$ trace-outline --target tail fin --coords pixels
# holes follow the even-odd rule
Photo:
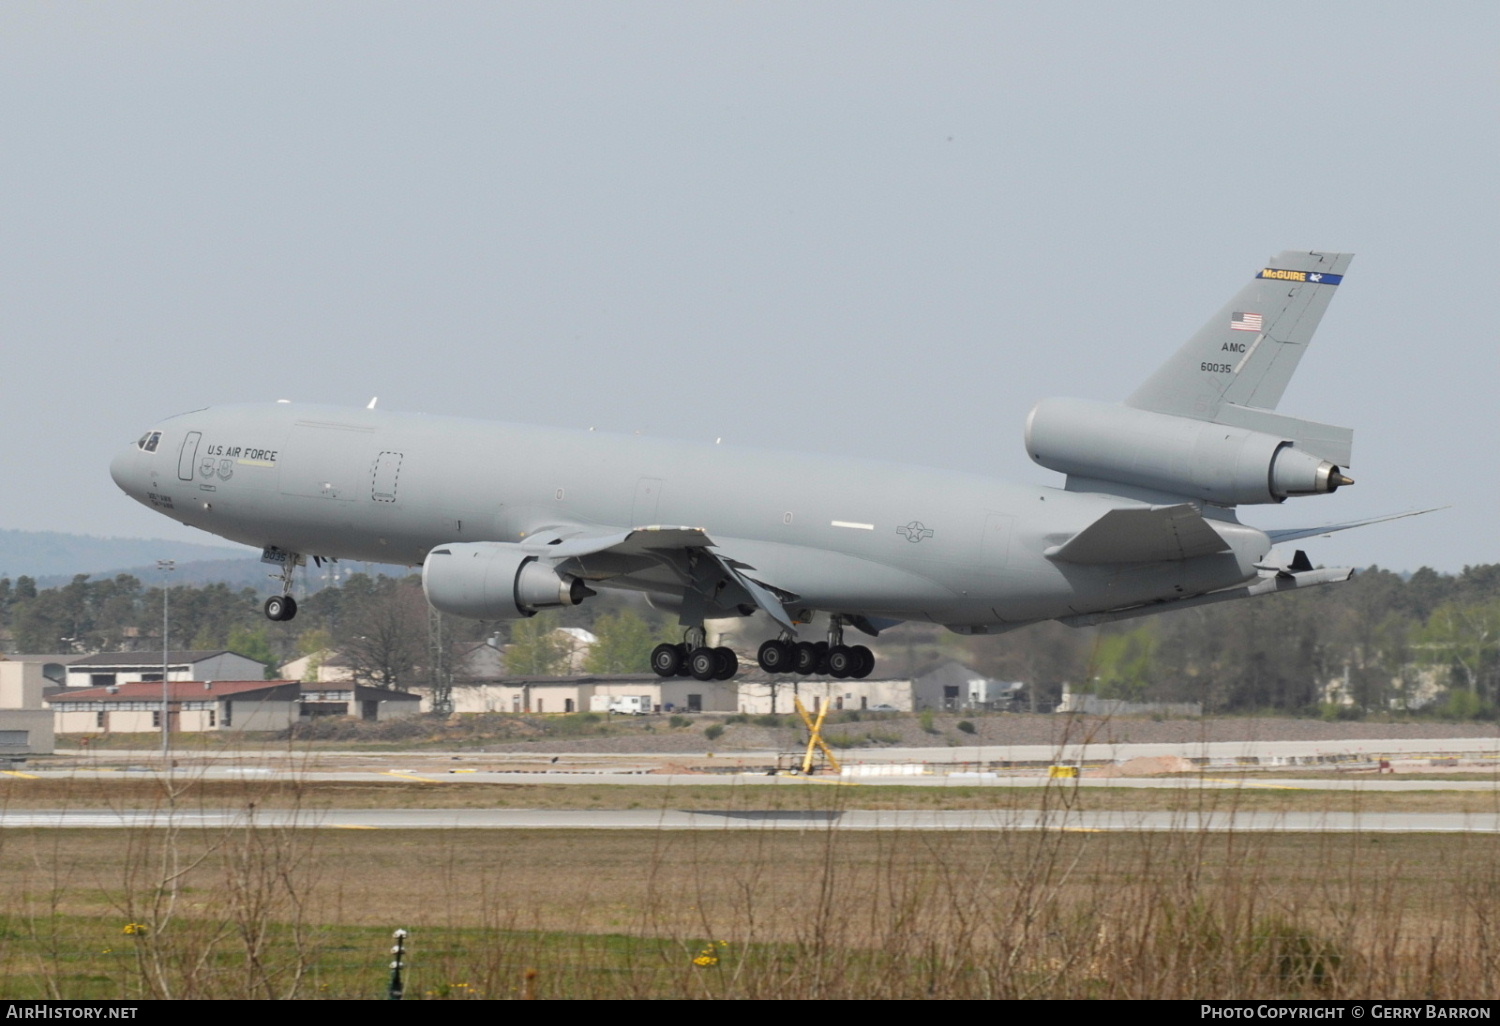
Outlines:
[[[1126,405],[1140,409],[1201,420],[1239,424],[1244,417],[1224,407],[1241,407],[1257,421],[1257,412],[1274,410],[1347,268],[1353,254],[1287,251],[1278,254],[1164,365],[1125,401]]]
[[[1352,257],[1348,254],[1286,251],[1276,257],[1122,405],[1053,399],[1037,404],[1027,421],[1026,444],[1033,461],[1068,475],[1068,489],[1141,496],[1150,492],[1152,502],[1197,498],[1220,506],[1280,502],[1290,496],[1329,493],[1353,482],[1341,472],[1351,461],[1353,431],[1273,412]],[[1084,549],[1094,552],[1094,537]]]

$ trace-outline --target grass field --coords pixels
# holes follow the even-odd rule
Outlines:
[[[1063,783],[1048,788],[948,785],[931,787],[844,783],[832,778],[803,779],[771,785],[690,784],[478,783],[456,776],[425,782],[403,776],[365,782],[204,780],[184,775],[174,787],[170,800],[189,808],[241,808],[253,801],[259,808],[348,809],[397,808],[651,809],[702,810],[961,809],[1026,810],[1060,806],[1102,811],[1169,811],[1228,810],[1284,812],[1360,811],[1371,812],[1500,813],[1500,789],[1481,791],[1352,792],[1294,788],[1273,781],[1246,780],[1229,789],[1200,787],[1190,776],[1166,788],[1076,787]],[[151,809],[170,799],[160,779],[143,774],[101,773],[75,777],[0,777],[0,809],[91,808]]]
[[[409,997],[1201,997],[1472,997],[1494,993],[1500,956],[1499,852],[1492,837],[1024,833],[978,834],[844,834],[813,829],[805,833],[398,831],[9,831],[0,861],[0,985],[8,997],[378,997],[384,994],[391,929],[410,929]]]
[[[1487,835],[998,832],[858,833],[820,829],[717,832],[371,831],[245,827],[221,830],[5,830],[0,840],[0,984],[8,997],[382,997],[392,929],[411,930],[408,997],[463,997],[1472,997],[1492,993],[1500,979],[1500,840]],[[1352,795],[1271,788],[1134,790],[1077,788],[888,787],[809,781],[793,786],[494,785],[463,782],[288,783],[178,779],[170,791],[153,777],[102,773],[94,779],[0,777],[4,807],[271,808],[302,810],[313,823],[320,808],[439,807],[783,809],[930,808],[1336,809],[1495,810],[1495,795],[1458,792]]]
[[[409,929],[408,998],[638,997],[1469,998],[1492,995],[1500,981],[1500,838],[1484,835],[1208,833],[1087,833],[1068,830],[965,832],[722,831],[441,831],[246,828],[215,830],[5,830],[0,837],[0,986],[7,998],[385,997],[392,930]],[[0,809],[297,809],[310,824],[323,809],[446,808],[765,810],[904,809],[1455,812],[1500,812],[1497,791],[1350,792],[1300,789],[1271,774],[1246,774],[1235,788],[1207,788],[1189,774],[1165,790],[1110,787],[887,786],[818,779],[759,784],[479,783],[456,774],[425,781],[402,775],[358,781],[205,780],[184,768],[168,784],[154,774],[109,771],[101,760],[98,773],[0,775]]]

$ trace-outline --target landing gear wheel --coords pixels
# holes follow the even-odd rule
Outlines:
[[[664,643],[655,647],[651,654],[650,661],[652,670],[660,677],[672,677],[678,675],[684,661],[680,646],[668,643]]]
[[[679,677],[687,677],[692,676],[689,659],[692,650],[685,644],[678,643],[674,646],[678,652],[680,657],[679,667],[676,675]]]
[[[829,674],[837,679],[845,679],[854,675],[854,671],[858,665],[858,658],[850,647],[839,645],[831,648],[827,656],[827,665]]]
[[[705,647],[700,647],[692,651],[688,657],[687,665],[690,675],[697,680],[706,682],[714,679],[718,668],[718,661],[715,655],[715,650]]]
[[[297,604],[294,598],[287,596],[273,596],[267,599],[264,605],[264,613],[268,620],[275,622],[289,621],[295,617],[297,610]]]
[[[830,650],[830,645],[826,642],[817,642],[814,646],[817,657],[817,661],[814,669],[815,673],[825,675],[829,673],[828,654]]]
[[[800,642],[795,645],[795,672],[802,675],[812,674],[816,671],[819,660],[819,655],[815,644],[808,642]]]
[[[765,642],[759,648],[757,660],[761,669],[769,674],[780,674],[794,671],[796,663],[796,648],[788,642],[773,639]]]
[[[739,661],[734,652],[729,647],[719,647],[712,650],[714,655],[716,668],[713,680],[726,681],[733,678],[739,672]]]
[[[856,663],[855,668],[851,676],[857,679],[867,678],[873,671],[875,664],[875,658],[871,650],[863,645],[851,646],[851,652],[856,656]]]

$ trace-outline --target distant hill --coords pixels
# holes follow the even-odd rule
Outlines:
[[[157,559],[174,559],[180,564],[207,561],[258,562],[258,553],[246,547],[188,543],[156,539],[110,538],[40,531],[0,530],[0,577],[16,578],[23,575],[38,578],[63,577],[63,583],[80,573],[98,575],[124,567],[150,567],[153,575]]]
[[[189,585],[197,586],[221,582],[236,590],[249,587],[265,596],[281,590],[279,580],[273,578],[278,568],[261,563],[257,555],[249,558],[200,560],[177,563],[170,582],[172,586]],[[135,576],[149,589],[162,583],[162,574],[153,563],[140,566],[113,568],[89,575],[95,579],[108,579],[124,573]],[[404,576],[417,571],[401,566],[346,561],[337,565],[343,573],[366,573],[371,575]],[[339,579],[316,568],[298,569],[298,595],[314,593]],[[59,587],[70,583],[74,574],[39,576],[37,582],[39,588]]]
[[[279,586],[268,577],[276,568],[260,563],[259,558],[179,561],[171,575],[170,585],[200,585],[223,582],[236,590],[249,587],[268,594]],[[148,588],[158,586],[164,577],[154,562],[141,566],[112,568],[88,574],[94,580],[109,579],[124,573],[135,576]],[[35,579],[39,588],[59,587],[70,583],[75,574],[41,575]]]

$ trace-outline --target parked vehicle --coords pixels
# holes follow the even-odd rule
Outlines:
[[[635,695],[631,696],[614,696],[610,698],[606,710],[611,713],[627,715],[647,715],[653,713],[653,705],[650,695]]]

